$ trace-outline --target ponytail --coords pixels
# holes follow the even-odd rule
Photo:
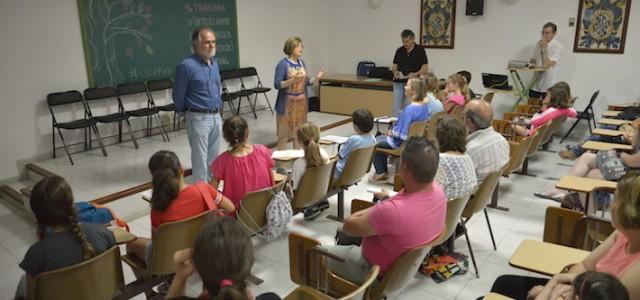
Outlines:
[[[178,197],[180,190],[180,184],[182,175],[180,162],[174,152],[162,150],[157,152],[150,158],[149,165],[149,169],[152,175],[152,192],[151,203],[152,209],[159,211],[163,211],[167,209],[173,200]]]
[[[318,145],[319,140],[320,130],[314,123],[306,122],[299,127],[296,133],[298,140],[303,146],[305,154],[306,166],[308,168],[324,165],[325,161],[322,156],[320,150],[319,143]]]

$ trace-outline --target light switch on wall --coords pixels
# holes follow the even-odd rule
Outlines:
[[[574,18],[576,17],[573,17],[569,18],[569,27],[571,27],[575,26],[576,19]]]

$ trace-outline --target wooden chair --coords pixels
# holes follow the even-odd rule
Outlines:
[[[515,140],[516,135],[515,134],[512,129],[511,125],[512,125],[510,121],[506,120],[502,120],[494,119],[492,122],[492,126],[495,131],[499,133],[503,136],[508,140]]]
[[[416,121],[411,124],[408,133],[408,137],[415,136],[424,136],[426,127],[428,121]],[[374,152],[385,154],[389,156],[396,157],[401,156],[402,146],[397,149],[392,149],[376,148]],[[397,171],[394,178],[394,182],[397,182],[401,179]],[[395,187],[396,184],[394,183]]]
[[[529,98],[527,102],[528,105],[537,106],[541,107],[542,105],[543,99],[537,98]]]
[[[338,300],[367,299],[365,294],[367,290],[374,282],[376,280],[380,270],[380,266],[374,265],[371,269],[365,281],[353,291],[346,295],[339,297],[332,297],[319,290],[319,285],[315,288],[307,285],[301,286],[297,288],[286,296],[283,298],[286,300],[327,300],[340,299]]]
[[[517,174],[524,175],[533,177],[537,177],[537,175],[528,173],[529,158],[533,156],[537,151],[542,141],[542,139],[548,132],[552,128],[550,123],[542,126],[537,129],[537,134],[533,138],[530,145],[523,162],[521,171]]]
[[[433,143],[437,145],[437,139],[436,135],[437,129],[437,125],[440,120],[447,116],[446,112],[442,111],[431,116],[431,118],[428,122],[425,130],[424,137],[429,140]]]
[[[115,246],[92,258],[72,266],[52,271],[45,272],[38,275],[31,280],[27,280],[27,295],[26,299],[30,300],[45,299],[111,299],[122,293],[124,286],[124,280],[120,258],[119,246]]]
[[[552,139],[554,133],[557,132],[567,119],[567,117],[566,116],[562,116],[552,120],[550,124],[550,128],[546,131],[542,138],[540,143],[542,146],[543,150],[547,151],[550,143]]]
[[[287,180],[282,180],[274,185],[274,186],[247,193],[241,200],[237,213],[237,218],[240,224],[242,224],[247,233],[251,236],[261,232],[266,228],[267,224],[266,208],[276,194],[282,190]]]
[[[468,195],[467,197],[448,200],[447,205],[445,227],[444,231],[439,240],[434,244],[438,245],[446,241],[451,238],[454,234],[456,228],[459,223],[464,209],[468,202],[470,198]]]
[[[463,114],[465,106],[463,105],[456,105],[449,114],[450,116],[460,120],[463,120]]]
[[[159,226],[157,231],[152,237],[153,245],[151,253],[150,260],[146,262],[132,254],[122,255],[122,260],[131,267],[135,274],[138,274],[138,280],[128,285],[125,291],[126,297],[128,299],[144,291],[150,292],[151,288],[170,278],[175,271],[175,265],[173,261],[173,255],[177,251],[193,247],[197,234],[202,226],[206,221],[211,212],[206,211],[195,216],[183,220],[165,223]]]
[[[544,232],[542,241],[567,246],[573,246],[574,231],[577,223],[584,215],[584,213],[575,210],[553,206],[546,207],[545,215]]]
[[[591,251],[604,242],[604,240],[616,230],[612,225],[611,220],[600,218],[593,216],[584,216],[579,219],[575,226],[572,243],[573,247],[580,249]]]
[[[301,178],[297,189],[291,202],[294,214],[301,212],[305,208],[323,200],[329,189],[333,175],[337,159],[334,158],[324,165],[306,169],[305,172]]]
[[[358,183],[370,170],[372,164],[373,156],[375,149],[375,145],[354,149],[345,163],[341,177],[331,183],[331,188],[325,197],[328,198],[335,194],[338,194],[338,201],[337,216],[328,216],[328,218],[338,221],[342,221],[344,218],[344,192],[350,187]]]
[[[510,112],[505,112],[503,115],[503,119],[506,120],[510,121],[514,118],[518,116],[531,117],[533,116],[533,114],[540,110],[540,106],[537,106],[525,104],[521,104],[517,105],[515,110]]]
[[[580,193],[586,193],[586,198],[584,208],[585,214],[589,214],[590,199],[590,195],[594,192],[598,190],[609,192],[615,192],[617,188],[617,182],[598,179],[589,178],[574,176],[563,176],[556,184],[556,188],[570,191],[574,191]]]
[[[527,155],[529,149],[534,138],[541,133],[537,132],[533,136],[525,137],[521,138],[519,142],[509,141],[510,149],[510,158],[502,173],[502,176],[506,177],[510,174],[516,171],[521,168]]]
[[[482,96],[482,100],[486,101],[484,102],[492,103],[492,101],[495,95],[495,92],[490,92],[486,94],[485,94],[483,98]]]
[[[490,222],[486,208],[491,200],[500,178],[501,173],[499,170],[488,174],[478,188],[474,195],[470,198],[462,213],[461,221],[464,231],[465,236],[475,270],[476,270],[476,277],[479,278],[479,274],[473,251],[471,245],[469,237],[465,226],[472,216],[478,212],[483,211],[485,216],[494,250],[498,250],[497,249]]]

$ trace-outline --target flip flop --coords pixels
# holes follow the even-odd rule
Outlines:
[[[546,191],[548,192],[536,192],[533,194],[537,197],[544,199],[552,200],[558,202],[560,202],[565,196],[566,195],[562,193],[558,194],[551,194],[553,193]]]

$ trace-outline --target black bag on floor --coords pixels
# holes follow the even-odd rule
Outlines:
[[[350,235],[346,233],[340,229],[338,229],[335,236],[336,245],[355,245],[360,246],[362,241],[362,237],[355,237]]]

